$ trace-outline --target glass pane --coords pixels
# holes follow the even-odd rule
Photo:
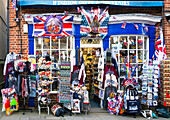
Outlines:
[[[122,45],[122,49],[127,49],[128,47],[128,43],[127,36],[121,36],[120,39],[120,44]]]
[[[52,62],[57,63],[59,60],[59,51],[57,50],[52,50],[52,57],[51,55]]]
[[[58,79],[56,78],[53,79],[54,81],[52,85],[52,91],[57,91],[59,89],[57,87],[59,83],[58,84]]]
[[[60,60],[68,61],[67,60],[67,52],[65,51],[60,51]]]
[[[130,36],[129,39],[129,49],[136,49],[136,36]]]
[[[124,63],[127,63],[128,62],[128,51],[127,50],[120,50],[120,57],[123,60]],[[122,61],[121,61],[122,62]]]
[[[143,65],[142,64],[138,64],[138,76],[143,75],[142,70],[143,70],[142,67]]]
[[[116,36],[113,37],[111,37],[110,40],[110,46],[111,44],[110,48],[112,49],[116,49],[113,47],[116,47],[114,46],[118,44],[118,37]]]
[[[36,45],[36,49],[41,49],[42,45],[42,38],[38,37],[40,38],[35,38]]]
[[[120,78],[120,84],[119,82],[120,88],[120,90],[123,90],[124,88],[122,84],[123,84],[124,78]]]
[[[51,42],[52,46],[52,49],[59,49],[59,39],[52,39],[52,44]]]
[[[139,49],[143,49],[143,41],[141,36],[138,36],[137,42],[138,48]]]
[[[70,61],[71,50],[68,50],[68,60]]]
[[[150,59],[147,57],[149,57],[148,54],[148,50],[144,50],[144,60]]]
[[[60,49],[66,49],[67,48],[66,44],[67,42],[66,38],[60,38]]]
[[[41,59],[42,54],[41,50],[37,50],[39,51],[36,51],[36,62],[37,64],[40,57]]]
[[[43,38],[43,49],[50,49],[50,39],[48,38]]]
[[[122,63],[120,66],[120,76],[121,76],[125,77],[126,75],[123,65]]]
[[[136,67],[137,69],[136,64],[131,64],[131,69],[130,67],[131,75],[134,77],[136,77]]]
[[[49,56],[50,58],[50,50],[43,50],[43,57],[45,57]]]
[[[143,61],[143,50],[139,50],[138,53],[138,63],[142,63]]]
[[[148,37],[144,37],[144,49],[148,49],[147,38]]]
[[[52,69],[52,77],[58,77],[58,70],[54,69]]]
[[[136,50],[129,50],[129,62],[132,63],[136,63]]]

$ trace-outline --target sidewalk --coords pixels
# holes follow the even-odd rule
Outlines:
[[[12,113],[10,116],[6,116],[5,112],[0,112],[0,120],[145,120],[147,119],[138,115],[137,115],[135,119],[134,117],[129,115],[130,116],[113,115],[112,115],[107,112],[103,112],[105,113],[101,112],[99,113],[91,112],[87,115],[83,114],[85,113],[79,114],[74,114],[71,116],[70,116],[67,114],[66,113],[64,117],[55,117],[51,112],[49,116],[46,111],[44,111],[39,115],[37,110],[35,110],[31,113],[30,111],[26,111],[24,116],[22,111]],[[169,119],[160,117],[157,119],[162,120],[167,120]]]

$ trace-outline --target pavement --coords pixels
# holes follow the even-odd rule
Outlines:
[[[57,117],[55,116],[51,113],[50,112],[49,116],[45,110],[39,115],[38,111],[35,109],[34,108],[33,112],[27,111],[25,111],[25,115],[23,115],[23,111],[20,110],[19,112],[15,112],[10,115],[11,116],[6,116],[5,112],[0,112],[0,120],[146,120],[146,118],[142,117],[139,115],[135,116],[137,117],[135,118],[131,115],[125,116],[109,114],[106,110],[100,110],[102,111],[98,110],[97,109],[95,113],[95,109],[94,109],[91,111],[86,115],[84,113],[80,114],[74,114],[71,116],[70,116],[67,114],[66,113],[64,117]],[[162,120],[168,120],[170,119],[160,117],[157,119]]]

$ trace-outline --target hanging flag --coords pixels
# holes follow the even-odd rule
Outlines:
[[[115,19],[117,18],[113,16],[113,19]]]
[[[124,22],[121,27],[121,28],[125,29],[126,27],[126,22]]]
[[[33,17],[33,36],[40,37],[50,37],[55,38],[66,37],[72,35],[72,28],[73,16],[65,15],[46,15],[42,16],[39,16]]]
[[[145,31],[148,32],[148,26],[145,26]]]
[[[158,59],[159,63],[162,59],[163,60],[167,58],[166,51],[165,42],[162,30],[162,28],[160,28],[160,33],[159,37],[155,43],[155,55],[157,61]]]
[[[79,7],[77,7],[77,12],[80,13],[81,11]]]
[[[92,35],[101,36],[103,39],[107,34],[107,27],[109,20],[109,15],[108,11],[109,7],[104,8],[94,7],[89,7],[91,8],[87,7],[85,9],[82,5],[81,8],[81,12],[82,16],[81,27],[80,32],[82,36],[89,36],[87,35],[92,36]]]
[[[16,10],[16,0],[13,0],[12,3],[12,8]]]
[[[137,24],[135,24],[135,27],[138,31],[139,28]]]
[[[68,11],[64,11],[64,13],[70,13]]]

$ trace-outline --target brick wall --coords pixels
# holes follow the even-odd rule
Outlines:
[[[164,31],[165,43],[168,57],[170,58],[170,24],[166,19],[164,16]],[[165,6],[164,10],[166,11],[170,11],[170,0],[165,0]]]
[[[18,23],[14,20],[16,17],[16,13],[14,9],[12,9],[12,3],[10,0],[9,13],[9,52],[13,52],[12,51],[18,54],[21,53],[21,38],[22,40],[22,52],[24,55],[28,55],[29,53],[28,37],[28,34],[23,34],[23,24],[26,23],[23,18],[22,15],[21,17],[19,12],[19,18],[21,18],[21,27],[20,29],[19,27],[19,23],[17,24]],[[21,36],[20,34],[20,30],[21,28]]]

